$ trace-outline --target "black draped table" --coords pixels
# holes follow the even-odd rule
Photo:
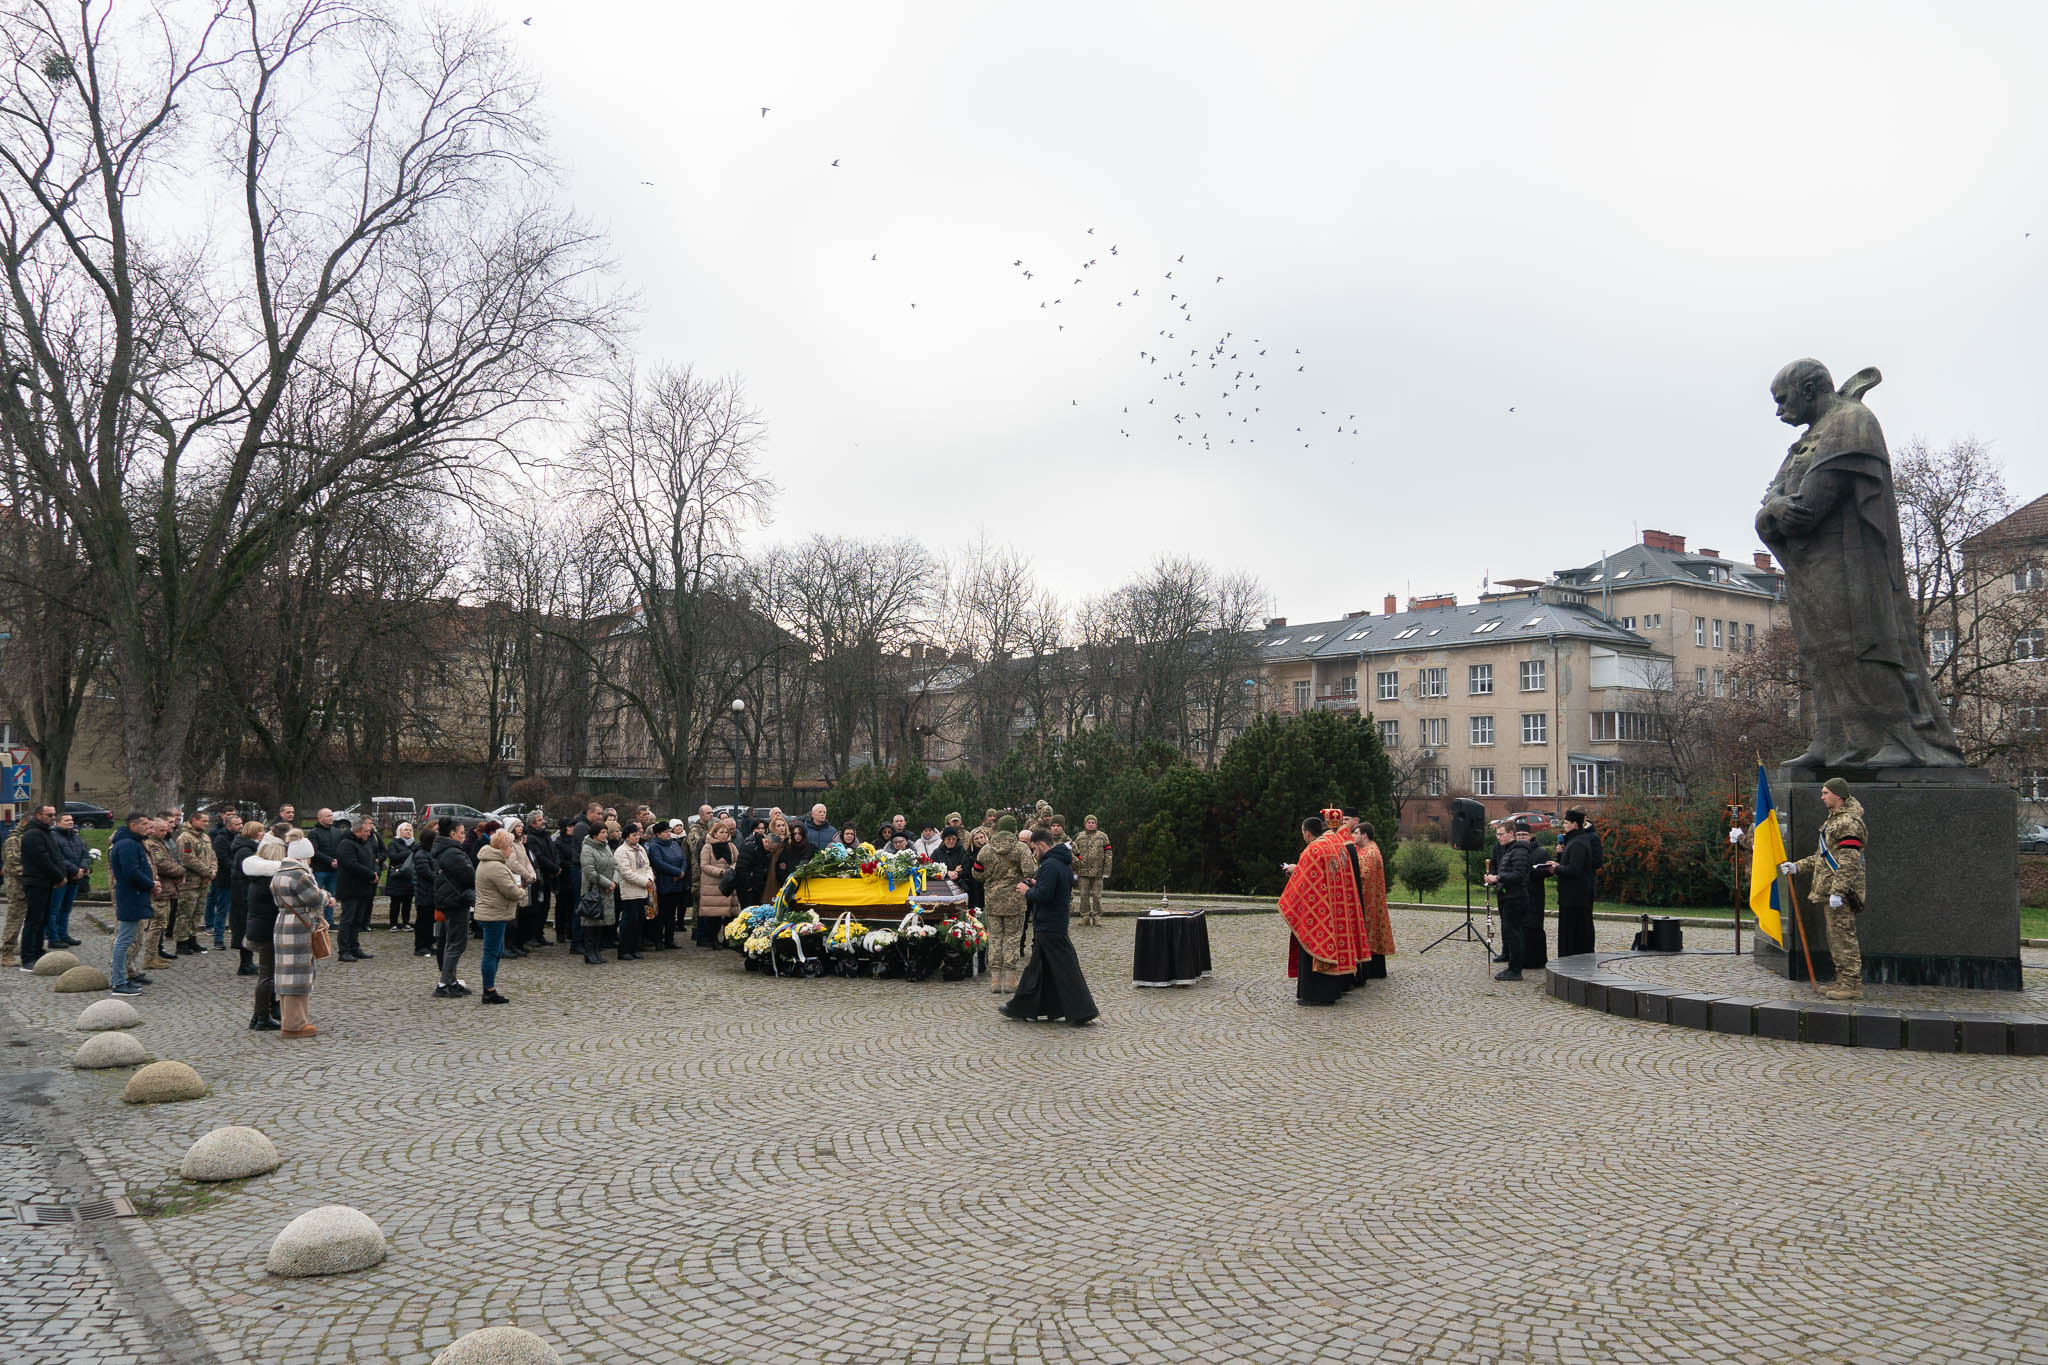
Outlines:
[[[1211,974],[1211,954],[1205,912],[1187,914],[1145,915],[1136,920],[1133,979],[1139,987],[1188,986]]]

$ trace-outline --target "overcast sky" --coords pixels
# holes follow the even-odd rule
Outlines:
[[[1044,582],[1067,597],[1106,591],[1164,551],[1258,573],[1280,614],[1306,620],[1439,589],[1470,599],[1482,577],[1540,577],[1660,527],[1738,557],[1756,548],[1750,519],[1792,433],[1775,422],[1766,386],[1783,362],[1811,353],[1842,376],[1874,363],[1887,377],[1869,399],[1891,441],[1987,439],[2022,499],[2048,491],[2041,399],[2048,212],[2048,7],[2037,4],[1198,4],[672,4],[602,0],[514,0],[501,9],[545,83],[556,150],[575,203],[612,234],[623,281],[641,296],[644,354],[742,378],[769,423],[768,457],[784,488],[768,538],[913,532],[944,552],[980,533],[1030,552]]]

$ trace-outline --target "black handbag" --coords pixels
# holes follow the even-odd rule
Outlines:
[[[721,895],[731,895],[736,885],[736,868],[729,868],[722,873],[718,885]]]
[[[580,921],[590,924],[601,923],[609,918],[609,900],[606,894],[599,888],[592,886],[583,891],[577,906],[577,915]]]

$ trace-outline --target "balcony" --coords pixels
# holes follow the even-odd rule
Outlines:
[[[1358,699],[1355,693],[1337,693],[1320,696],[1315,699],[1315,706],[1318,711],[1355,712],[1358,708]]]

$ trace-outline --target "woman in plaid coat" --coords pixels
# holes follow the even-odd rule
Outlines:
[[[307,1021],[307,1002],[313,985],[314,967],[311,944],[314,921],[335,903],[316,881],[309,865],[314,851],[310,841],[299,837],[288,847],[287,857],[271,880],[271,894],[278,910],[273,936],[274,990],[279,999],[282,1016],[281,1038],[313,1037],[319,1031]]]

